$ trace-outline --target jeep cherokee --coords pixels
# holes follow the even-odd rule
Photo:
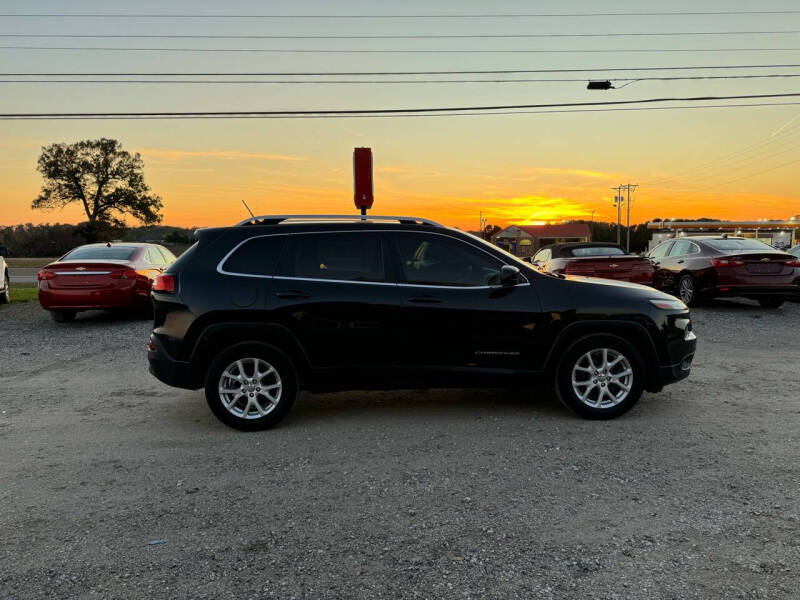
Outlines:
[[[580,416],[596,419],[617,417],[633,407],[644,390],[654,392],[689,375],[696,343],[687,306],[674,297],[645,286],[607,280],[542,273],[512,255],[475,236],[417,217],[320,216],[258,216],[231,227],[198,229],[195,243],[153,284],[155,322],[148,353],[151,374],[175,388],[204,389],[210,409],[224,423],[243,430],[267,429],[289,413],[299,390],[320,391],[354,389],[487,386],[525,388],[552,383],[561,402]]]

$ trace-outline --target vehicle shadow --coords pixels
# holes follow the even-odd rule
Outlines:
[[[380,418],[414,418],[424,417],[428,419],[463,417],[489,417],[501,413],[505,414],[522,413],[563,418],[569,415],[569,411],[563,407],[552,392],[535,393],[529,390],[485,389],[468,388],[462,389],[446,389],[436,388],[420,390],[365,391],[325,393],[301,393],[291,413],[282,427],[289,427],[344,417],[358,420]]]
[[[703,305],[692,309],[693,310],[711,310],[726,311],[749,312],[775,312],[781,310],[781,308],[768,308],[762,307],[757,301],[735,298],[737,299],[714,299]]]

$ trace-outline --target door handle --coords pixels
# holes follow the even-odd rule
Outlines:
[[[277,298],[288,299],[305,299],[310,298],[310,294],[297,290],[289,290],[287,291],[282,291],[275,294]]]
[[[408,302],[415,303],[432,304],[441,302],[442,299],[427,295],[425,296],[413,297],[408,299]]]
[[[684,262],[684,260],[682,259],[680,260],[679,261],[678,259],[677,264],[683,264]]]

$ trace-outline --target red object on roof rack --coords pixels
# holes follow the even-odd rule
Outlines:
[[[360,209],[362,214],[366,214],[366,210],[372,207],[374,200],[373,188],[372,155],[371,148],[355,148],[353,156],[354,184],[354,198],[355,206]]]

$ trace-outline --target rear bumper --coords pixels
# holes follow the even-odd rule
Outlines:
[[[121,288],[82,289],[52,289],[46,281],[40,281],[39,286],[39,302],[43,309],[50,310],[80,310],[103,309],[119,309],[144,307],[150,300],[149,290],[136,286]]]
[[[190,362],[181,361],[171,358],[165,350],[163,345],[156,335],[151,334],[148,354],[149,372],[162,382],[173,387],[193,390],[202,387],[202,382],[195,374]]]
[[[719,284],[705,292],[717,297],[748,297],[781,296],[787,298],[796,298],[800,297],[800,285],[791,284],[779,285],[761,285],[739,284],[729,285],[723,284]]]

